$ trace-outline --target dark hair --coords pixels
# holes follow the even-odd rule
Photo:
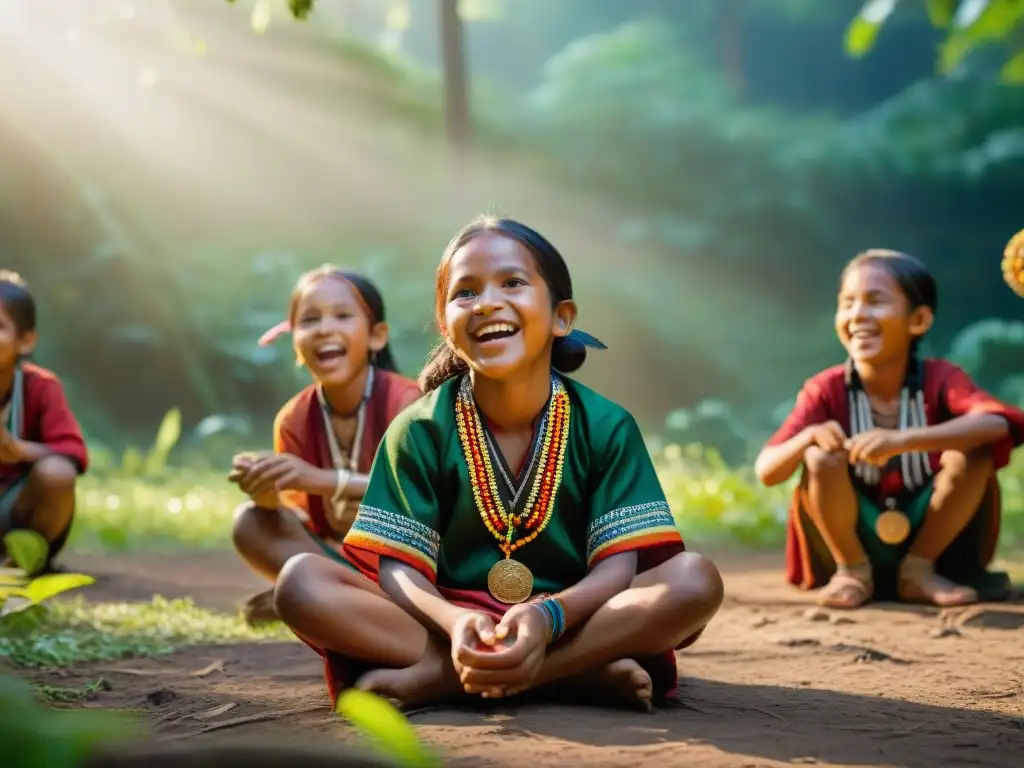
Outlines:
[[[0,306],[10,317],[19,336],[36,330],[36,305],[27,283],[18,273],[6,270],[0,270]]]
[[[435,322],[439,330],[443,329],[450,275],[450,262],[455,253],[476,237],[490,233],[510,238],[525,247],[534,258],[537,268],[549,290],[553,307],[573,297],[572,281],[566,264],[560,252],[542,235],[526,225],[511,219],[480,216],[457,233],[447,245],[436,273],[435,306]],[[434,348],[419,377],[420,388],[425,392],[431,392],[449,379],[467,372],[469,367],[442,339]],[[586,360],[587,347],[576,338],[560,337],[553,340],[551,366],[562,373],[571,373],[579,369]]]
[[[294,327],[299,303],[302,296],[311,286],[326,278],[340,279],[352,286],[366,315],[371,328],[378,323],[386,320],[383,298],[376,286],[368,278],[353,272],[345,271],[331,265],[323,265],[304,274],[298,280],[290,298],[287,315],[289,323]],[[371,363],[378,369],[397,373],[398,369],[388,342],[380,351],[371,354]]]
[[[842,273],[840,283],[844,282],[849,273],[858,267],[870,264],[882,267],[894,280],[906,298],[912,311],[924,306],[929,308],[933,313],[937,312],[938,294],[937,284],[934,277],[922,261],[906,253],[885,249],[869,249],[859,254],[847,264]]]
[[[867,250],[859,254],[847,264],[841,275],[840,286],[852,271],[859,267],[867,265],[876,265],[884,269],[894,281],[907,300],[911,311],[926,306],[934,315],[938,311],[938,290],[936,280],[925,264],[915,257],[900,251],[876,248]],[[911,345],[911,353],[915,356],[920,339],[915,337]]]
[[[924,306],[936,313],[938,302],[938,292],[935,278],[922,261],[906,253],[885,249],[870,249],[859,254],[847,264],[841,275],[840,286],[854,269],[867,265],[877,265],[889,274],[905,297],[911,312]],[[910,427],[922,427],[928,425],[923,390],[923,367],[918,357],[919,337],[915,337],[910,344],[907,367],[901,395],[901,420],[906,406],[905,416]],[[854,435],[871,426],[870,407],[863,385],[852,359],[848,358],[845,367],[845,378],[849,408],[849,432]],[[904,488],[903,496],[916,491],[932,474],[926,452],[911,452],[900,455]],[[882,480],[882,469],[857,463],[854,473],[855,488],[877,486]]]

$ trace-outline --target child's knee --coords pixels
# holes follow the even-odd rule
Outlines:
[[[691,617],[698,613],[707,621],[718,611],[724,599],[724,585],[720,572],[709,558],[694,552],[684,552],[671,559],[666,565],[665,581],[669,587],[668,598],[673,604],[673,610]]]
[[[233,517],[232,538],[235,548],[242,553],[261,552],[269,543],[288,538],[305,538],[304,532],[298,520],[279,509],[271,509],[258,506],[249,500],[241,504],[235,509]]]
[[[274,605],[278,614],[285,623],[293,624],[295,619],[301,619],[312,596],[320,593],[328,580],[325,566],[331,565],[327,558],[310,553],[301,553],[288,559],[279,574],[274,587]]]
[[[841,474],[845,475],[848,471],[847,462],[843,455],[829,452],[816,445],[812,445],[805,450],[803,456],[804,467],[809,475],[821,477]]]
[[[240,551],[248,551],[258,544],[260,537],[260,530],[264,523],[261,519],[262,514],[266,511],[258,507],[251,501],[245,501],[235,509],[233,516],[232,539],[235,547]]]
[[[940,464],[944,474],[951,478],[958,478],[966,475],[971,472],[983,472],[987,475],[991,471],[993,464],[993,459],[991,451],[987,445],[969,451],[949,450],[943,451],[940,457]]]
[[[29,474],[29,482],[34,498],[44,497],[48,498],[73,495],[78,475],[78,469],[71,460],[63,456],[51,455],[43,458],[33,464]]]

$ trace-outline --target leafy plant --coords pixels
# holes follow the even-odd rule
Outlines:
[[[133,740],[145,732],[140,720],[127,714],[117,712],[88,710],[55,710],[42,706],[32,688],[18,679],[0,675],[0,742],[3,746],[3,765],[7,768],[75,768],[99,747],[105,747]]]
[[[183,646],[200,644],[219,645],[267,640],[282,642],[297,642],[293,634],[280,624],[250,628],[239,615],[227,615],[204,610],[188,599],[167,599],[157,596],[148,603],[88,603],[80,599],[54,601],[4,617],[0,639],[0,656],[18,666],[40,668],[92,661],[107,661],[130,656],[163,655]]]
[[[94,583],[94,578],[83,574],[52,574],[36,576],[46,563],[48,544],[42,536],[32,530],[13,530],[4,535],[4,547],[17,567],[0,571],[0,618],[42,603],[60,594]]]
[[[946,36],[939,49],[938,70],[943,74],[949,74],[962,64],[969,54],[982,46],[995,43],[1004,45],[1010,51],[1000,74],[1003,81],[1010,83],[1024,83],[1024,49],[1017,31],[1024,20],[1024,3],[1020,0],[915,0],[917,7],[926,11],[933,27],[946,31]],[[866,55],[873,47],[879,33],[885,23],[901,7],[909,4],[900,0],[867,0],[849,26],[845,38],[845,48],[850,55],[857,57]]]
[[[152,445],[145,453],[133,446],[127,447],[122,454],[121,469],[126,475],[156,477],[166,471],[169,455],[180,440],[182,427],[182,415],[180,409],[172,408],[163,417]]]
[[[412,727],[402,713],[380,696],[350,687],[338,697],[334,712],[346,719],[373,744],[383,756],[389,758],[403,768],[439,768],[443,763],[423,746]]]

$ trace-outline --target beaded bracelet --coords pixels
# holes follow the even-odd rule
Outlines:
[[[549,597],[532,603],[532,604],[539,608],[548,620],[549,628],[547,643],[550,644],[558,640],[566,630],[566,616],[564,607],[561,601],[555,597]]]

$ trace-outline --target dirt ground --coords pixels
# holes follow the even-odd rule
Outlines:
[[[739,768],[801,764],[836,766],[1018,766],[1024,753],[1024,603],[950,611],[881,604],[852,614],[816,611],[809,597],[785,586],[776,558],[744,558],[741,562],[717,557],[726,577],[727,603],[698,644],[677,657],[683,682],[679,704],[652,714],[546,705],[492,706],[485,711],[425,710],[410,715],[425,740],[456,765],[697,766]],[[190,648],[163,658],[79,666],[67,672],[31,673],[34,680],[72,688],[103,678],[111,685],[90,706],[136,708],[149,712],[154,732],[162,739],[195,741],[222,738],[277,738],[290,743],[339,742],[354,738],[344,724],[330,716],[318,657],[298,642]],[[170,597],[190,595],[203,607],[231,611],[260,584],[230,555],[206,554],[159,558],[68,556],[66,565],[98,576],[84,594],[94,600],[148,600],[154,593]]]

